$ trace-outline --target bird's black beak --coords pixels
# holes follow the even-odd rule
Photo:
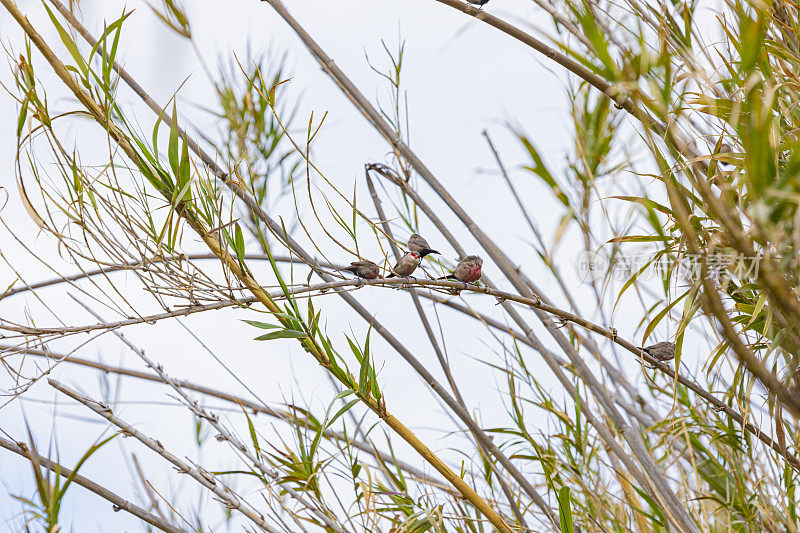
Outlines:
[[[423,249],[422,251],[421,249],[419,253],[422,259],[423,258],[427,255],[430,254],[439,254],[439,252],[435,250],[429,249]]]

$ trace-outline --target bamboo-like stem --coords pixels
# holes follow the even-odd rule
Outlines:
[[[115,511],[123,510],[164,532],[171,533],[185,533],[186,530],[170,523],[165,520],[150,513],[131,502],[122,498],[113,492],[83,476],[79,474],[75,474],[72,481],[113,504]],[[23,443],[16,443],[0,437],[0,447],[24,457],[65,478],[73,477],[73,471],[60,464],[38,454]]]
[[[107,117],[64,66],[30,23],[17,8],[13,0],[0,0],[5,7],[48,61],[55,72],[97,122],[104,127],[131,160],[142,165],[148,165],[139,158],[125,136]],[[456,474],[410,430],[374,399],[361,398],[365,404],[439,472],[480,512],[497,528],[504,533],[512,532],[497,512],[466,483],[461,477]],[[214,254],[218,256],[227,269],[284,325],[289,325],[281,310],[250,275],[243,271],[235,259],[187,213],[179,207],[175,210],[195,231]],[[325,354],[321,352],[310,338],[299,339],[310,354],[326,368],[330,365]]]
[[[133,437],[171,463],[181,472],[187,474],[222,500],[227,506],[240,512],[262,530],[271,533],[280,533],[277,529],[267,523],[262,515],[253,508],[251,504],[244,504],[242,500],[210,473],[202,471],[192,466],[170,452],[158,441],[139,431],[133,426],[114,415],[110,407],[102,403],[92,399],[49,377],[48,383],[57,390],[89,408],[120,429],[126,435]],[[1,0],[5,2],[10,0]]]

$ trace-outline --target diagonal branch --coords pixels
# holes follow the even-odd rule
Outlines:
[[[184,529],[174,525],[152,514],[132,503],[124,499],[102,486],[79,474],[73,474],[73,471],[56,462],[37,454],[23,443],[16,443],[0,437],[0,447],[13,452],[30,460],[34,460],[40,465],[65,478],[72,477],[72,481],[112,503],[115,511],[124,510],[156,528],[167,533],[185,533]]]
[[[174,465],[181,472],[187,474],[222,500],[227,506],[240,512],[262,530],[271,533],[279,533],[279,531],[267,523],[262,515],[249,504],[236,495],[209,472],[202,471],[179,458],[170,452],[158,441],[149,437],[113,414],[109,406],[85,396],[53,379],[48,379],[48,383],[57,390],[89,408],[117,427],[126,435],[133,437]]]
[[[172,379],[179,387],[241,406],[255,413],[263,414],[294,425],[308,426],[311,422],[286,410],[274,409],[257,402],[217,389],[182,379]],[[99,362],[83,358],[54,353],[49,351],[32,348],[18,348],[0,345],[0,350],[6,350],[51,359],[57,362],[64,362],[98,370],[104,373],[110,373],[158,383],[165,383],[158,374],[140,371]],[[445,488],[443,482],[433,478],[428,474],[412,465],[405,462],[388,453],[377,449],[373,444],[347,437],[344,433],[327,428],[323,432],[323,436],[330,440],[334,440],[350,445],[371,455],[376,456],[383,462],[390,462],[399,466],[415,478],[427,484],[441,488]]]

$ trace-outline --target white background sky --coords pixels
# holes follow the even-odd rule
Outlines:
[[[365,52],[375,64],[386,65],[381,38],[393,49],[400,35],[406,42],[403,78],[408,97],[412,147],[483,228],[552,295],[556,289],[536,259],[524,224],[497,173],[481,131],[488,127],[533,215],[549,239],[561,213],[548,191],[518,166],[528,162],[506,123],[524,127],[553,168],[559,168],[569,147],[570,119],[565,106],[565,76],[526,47],[493,29],[431,0],[331,0],[323,2],[288,1],[290,11],[370,99],[389,102],[385,84],[368,66]],[[364,162],[384,161],[388,146],[357,113],[268,5],[253,1],[192,1],[188,10],[199,51],[209,65],[234,54],[245,60],[248,42],[252,51],[287,51],[292,78],[290,91],[303,94],[298,123],[302,125],[311,111],[330,114],[315,144],[316,163],[336,185],[349,192],[357,181],[362,207],[369,205],[362,176]],[[180,112],[207,133],[215,127],[214,118],[196,108],[216,106],[214,95],[189,43],[166,31],[142,2],[82,1],[83,21],[95,35],[125,7],[137,9],[125,26],[117,59],[162,104],[184,83],[178,98]],[[252,312],[226,311],[185,319],[185,323],[268,403],[295,397],[298,404],[308,402],[321,413],[333,395],[325,377],[291,341],[253,343],[254,330],[237,319],[254,317]],[[46,383],[41,383],[25,396],[45,402],[17,402],[0,408],[0,428],[24,441],[24,412],[42,449],[57,430],[60,459],[69,466],[106,427],[91,412],[59,396],[58,421],[54,424],[50,402],[57,395]],[[459,440],[447,434],[453,427],[424,386],[396,354],[373,336],[390,410],[418,430],[431,447],[459,460],[451,449]],[[445,346],[471,408],[485,421],[504,414],[496,397],[505,384],[494,382],[478,359],[496,361],[497,346],[474,321],[439,311],[448,332]],[[176,322],[131,328],[126,334],[162,363],[170,374],[247,395]],[[191,441],[192,422],[183,408],[141,404],[145,402],[170,402],[166,388],[128,380],[122,383],[122,398],[135,403],[120,406],[116,412],[181,455],[197,457]],[[58,266],[54,239],[40,234],[20,206],[14,180],[15,127],[18,108],[6,94],[0,98],[0,185],[11,198],[0,215],[30,245]],[[356,293],[438,377],[444,380],[407,295],[376,289]],[[77,531],[104,531],[140,528],[124,513],[114,513],[109,504],[75,486],[64,507],[64,523]],[[17,529],[20,509],[9,494],[33,495],[31,468],[18,456],[0,450],[0,528]],[[120,439],[91,460],[81,473],[132,499],[134,495]],[[340,332],[350,332],[363,339],[365,325],[334,295],[320,299],[328,329],[340,346],[347,346]],[[547,25],[547,19],[526,0],[493,0],[486,9],[525,27]],[[141,363],[110,335],[75,354],[141,369]],[[21,318],[24,306],[30,306],[39,325],[53,325],[55,320],[29,295],[0,302],[0,315]],[[55,377],[96,397],[100,394],[95,373],[64,365],[52,372]],[[40,292],[54,308],[76,324],[95,322],[64,296],[64,286]],[[178,487],[167,485],[171,472],[161,459],[126,440],[166,494]],[[21,49],[21,31],[6,13],[0,13],[0,39],[15,57]],[[55,34],[39,2],[23,1],[18,4],[52,44]],[[24,257],[28,282],[53,277],[44,267]],[[0,250],[14,262],[18,249],[6,232],[0,238]],[[494,304],[471,295],[468,300],[494,316],[503,317]],[[53,90],[52,108],[71,107],[60,90]],[[210,441],[202,453],[213,464],[220,444]],[[635,324],[626,324],[624,318],[615,324],[623,335],[633,338]],[[437,236],[430,243],[454,260],[454,252]],[[4,288],[15,278],[0,264],[0,287]],[[455,232],[467,248],[479,249],[463,230]],[[149,133],[153,116],[141,111],[142,128]],[[632,193],[641,186],[638,179],[625,173],[617,179],[631,181]],[[89,136],[79,138],[78,148],[93,153]],[[137,110],[142,109],[126,89],[121,98]],[[1,67],[0,82],[10,83],[10,67]],[[38,73],[47,79],[45,63],[37,61]],[[73,123],[68,132],[90,131]],[[143,299],[145,310],[155,311],[152,301]],[[131,294],[141,290],[129,277]],[[563,264],[567,274],[574,273],[573,263]],[[182,478],[181,485],[194,490],[192,482]],[[540,365],[538,356],[530,355],[532,365]],[[487,273],[500,279],[494,266]],[[561,398],[561,390],[554,385],[554,396]]]

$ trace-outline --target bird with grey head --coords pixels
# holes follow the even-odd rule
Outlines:
[[[419,253],[422,258],[429,254],[439,254],[439,252],[431,248],[427,241],[420,235],[414,232],[409,238],[408,243],[408,250]]]

